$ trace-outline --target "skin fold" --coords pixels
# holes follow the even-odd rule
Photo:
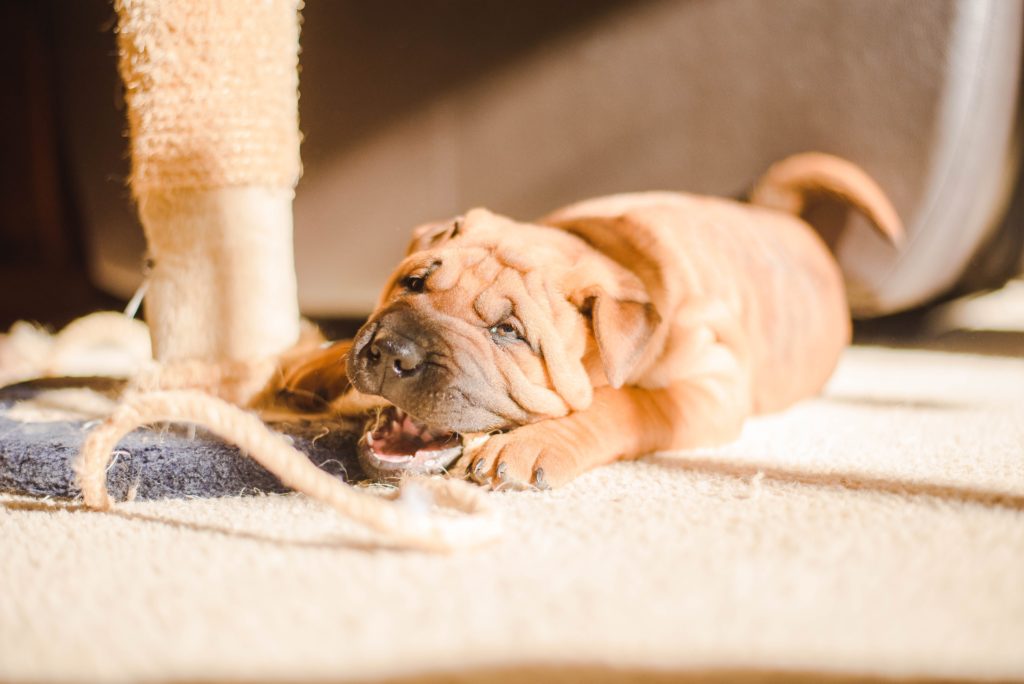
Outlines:
[[[734,440],[747,416],[782,409],[821,390],[850,338],[850,318],[840,271],[828,247],[799,215],[807,198],[827,194],[863,212],[886,238],[898,243],[903,233],[898,217],[877,185],[858,167],[829,155],[807,152],[773,165],[751,195],[752,204],[672,192],[622,194],[581,201],[531,223],[520,223],[479,208],[461,217],[416,228],[407,256],[390,277],[374,313],[352,343],[292,361],[291,382],[327,399],[351,381],[354,393],[383,397],[431,428],[467,433],[499,431],[474,452],[467,472],[480,483],[559,486],[591,467],[656,451],[711,446]]]

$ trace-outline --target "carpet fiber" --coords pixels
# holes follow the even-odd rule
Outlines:
[[[503,540],[487,548],[447,555],[369,550],[361,533],[324,507],[297,495],[126,502],[110,513],[91,513],[72,503],[7,494],[0,497],[0,681],[308,681],[384,679],[415,682],[562,678],[579,681],[666,681],[674,674],[715,681],[808,678],[1024,679],[1024,367],[1018,333],[994,355],[856,346],[847,352],[825,394],[779,415],[752,420],[737,443],[721,449],[655,457],[596,470],[559,491],[492,494],[505,530]]]

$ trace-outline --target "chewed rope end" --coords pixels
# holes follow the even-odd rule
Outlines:
[[[289,487],[327,504],[356,522],[381,534],[383,544],[435,551],[444,551],[485,543],[496,538],[499,529],[480,489],[465,482],[441,478],[415,478],[403,482],[403,500],[393,502],[359,491],[318,468],[302,453],[296,450],[279,434],[272,431],[256,416],[213,396],[192,389],[144,393],[127,397],[115,412],[88,435],[75,465],[78,483],[87,507],[108,510],[114,503],[106,488],[106,472],[113,450],[120,439],[139,426],[159,422],[183,422],[200,425],[240,448]],[[435,508],[443,507],[461,515],[444,515]]]

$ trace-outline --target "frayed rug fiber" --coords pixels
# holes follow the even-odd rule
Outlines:
[[[446,555],[368,549],[364,533],[315,502],[294,494],[127,502],[106,513],[86,512],[75,501],[0,494],[0,682],[311,681],[636,681],[831,680],[906,678],[913,680],[1024,680],[1024,368],[1019,333],[1006,333],[1017,348],[967,353],[925,349],[851,348],[823,396],[748,424],[739,442],[720,449],[656,456],[599,469],[553,492],[499,492],[488,496],[501,515],[505,533],[496,544]]]

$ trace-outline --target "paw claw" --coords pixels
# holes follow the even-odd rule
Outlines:
[[[550,486],[545,479],[544,469],[539,467],[534,470],[534,483],[537,488],[541,490],[546,490],[550,489]]]
[[[579,472],[582,458],[574,448],[559,444],[555,435],[549,435],[541,424],[524,426],[510,432],[492,437],[473,458],[468,467],[468,478],[479,484],[497,489],[527,489],[548,490],[569,480]]]
[[[483,482],[485,479],[484,471],[486,464],[486,460],[483,458],[479,458],[474,463],[472,467],[472,477],[479,482]]]

